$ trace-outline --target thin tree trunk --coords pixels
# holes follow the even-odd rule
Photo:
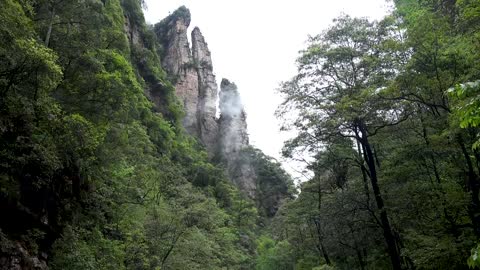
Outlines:
[[[320,223],[321,200],[322,199],[321,192],[322,192],[321,187],[320,178],[318,178],[318,191],[317,189],[318,195],[318,219],[315,219],[314,222],[316,227],[319,244],[324,258],[327,265],[331,265],[331,262],[325,247],[323,244],[321,224]]]
[[[327,265],[331,265],[331,261],[330,260],[327,252],[324,245],[322,244],[324,243],[319,244],[321,245],[322,252]]]
[[[368,185],[367,175],[366,168],[365,168],[363,163],[362,152],[359,141],[357,139],[356,144],[357,142],[358,156],[361,163],[362,161],[362,164],[360,164],[360,168],[362,173],[362,177],[364,185],[364,191],[366,196],[367,202],[367,206],[370,207],[370,193]]]
[[[468,187],[471,192],[471,204],[469,208],[470,216],[476,237],[480,239],[480,202],[479,198],[480,188],[480,183],[477,175],[474,170],[473,164],[470,156],[467,150],[461,134],[458,137],[458,142],[459,144],[467,164],[468,170]]]
[[[430,140],[428,137],[428,132],[422,115],[420,112],[420,117],[419,117],[422,129],[422,135],[426,146],[430,151],[431,147]],[[432,152],[429,152],[429,157],[432,163],[432,166],[434,173],[435,178],[438,184],[442,183],[441,182],[441,178],[438,170],[437,163],[435,156]]]
[[[458,238],[458,231],[457,226],[455,222],[455,219],[451,217],[448,213],[446,203],[446,193],[441,185],[441,179],[437,165],[437,162],[435,156],[432,151],[431,144],[429,139],[427,130],[422,116],[420,116],[420,120],[422,127],[422,134],[427,150],[431,150],[428,155],[432,164],[433,171],[437,184],[437,186],[443,196],[440,198],[439,194],[437,196],[441,202],[445,218],[449,223],[454,236]],[[430,175],[430,171],[426,163],[425,165]]]
[[[49,28],[48,26],[47,34],[45,40],[45,46],[48,47],[49,45],[51,34],[53,26],[54,19],[55,15],[55,8],[56,7],[52,6],[51,15],[49,23]]]
[[[364,150],[364,158],[369,170],[369,174],[374,195],[377,206],[380,212],[380,220],[381,222],[385,240],[387,244],[388,251],[392,264],[393,270],[401,270],[401,260],[391,226],[381,193],[378,183],[375,161],[371,146],[368,140],[368,137],[365,125],[360,119],[358,125],[360,131],[361,137],[357,138],[362,146]]]
[[[358,258],[361,270],[365,270],[365,268],[366,266],[364,261],[363,258],[361,250],[359,249],[357,244],[355,241],[355,250],[357,255],[357,259]]]
[[[174,236],[172,240],[171,244],[166,253],[163,257],[161,261],[161,265],[163,269],[164,263],[165,265],[167,259],[175,247],[177,242],[183,234],[185,232],[183,231],[179,233],[178,236]]]

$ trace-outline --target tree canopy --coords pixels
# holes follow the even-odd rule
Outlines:
[[[298,135],[285,144],[284,155],[292,158],[309,156],[313,161],[307,165],[314,173],[314,177],[303,184],[298,198],[282,207],[273,224],[269,235],[272,239],[271,246],[288,244],[294,247],[294,252],[287,255],[296,264],[288,269],[311,269],[315,267],[335,267],[341,269],[462,269],[478,265],[478,249],[469,250],[475,247],[479,236],[479,159],[477,142],[478,126],[478,25],[473,23],[478,19],[479,4],[474,1],[395,1],[395,11],[379,22],[345,16],[338,17],[327,30],[311,38],[297,60],[299,74],[280,85],[279,91],[285,99],[277,111],[277,115],[284,120],[284,129],[294,129]]]

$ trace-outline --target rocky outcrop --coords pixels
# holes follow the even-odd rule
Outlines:
[[[199,136],[199,129],[197,117],[197,110],[199,97],[198,84],[198,75],[191,52],[187,35],[187,30],[190,23],[190,11],[184,7],[181,7],[168,17],[163,20],[155,26],[155,31],[163,47],[162,60],[162,65],[169,75],[170,79],[174,84],[177,96],[183,104],[185,113],[183,121],[183,125],[188,132],[195,136]]]
[[[225,153],[233,153],[238,152],[244,147],[248,146],[249,141],[247,131],[246,116],[243,105],[241,101],[239,93],[235,84],[226,79],[222,79],[219,105],[221,114],[220,115],[220,125],[219,127],[221,131],[220,136],[221,152]]]
[[[195,27],[191,34],[192,45],[190,48],[187,31],[190,21],[190,12],[185,7],[181,7],[155,26],[155,32],[163,47],[162,64],[174,84],[177,96],[183,104],[185,112],[183,124],[188,133],[199,139],[205,146],[211,157],[215,156],[225,164],[230,178],[238,187],[251,197],[255,198],[255,172],[250,162],[243,159],[240,154],[243,148],[248,147],[248,139],[246,117],[236,86],[225,79],[221,82],[220,103],[220,119],[216,118],[218,88],[213,70],[211,55],[206,42],[199,28]]]
[[[198,97],[197,112],[199,132],[199,138],[205,145],[209,153],[215,153],[218,133],[218,128],[216,118],[217,94],[218,90],[213,68],[210,52],[203,36],[198,27],[195,27],[191,35],[192,43],[193,60],[196,66],[198,77]]]
[[[237,89],[237,86],[224,78],[221,83],[220,100],[219,106],[220,108],[219,131],[219,151],[221,158],[226,165],[228,174],[238,187],[251,197],[255,198],[256,182],[256,176],[255,171],[249,159],[244,159],[245,155],[242,155],[242,150],[248,147],[249,143],[247,129],[246,114]]]
[[[163,46],[162,65],[168,73],[170,78],[174,83],[177,96],[183,104],[185,112],[185,116],[183,120],[183,124],[186,130],[192,135],[196,136],[206,147],[211,156],[215,154],[218,126],[215,118],[216,116],[217,86],[215,76],[213,73],[211,55],[206,42],[198,26],[191,32],[192,48],[190,48],[189,42],[187,36],[187,30],[190,23],[190,12],[185,7],[181,7],[168,17],[155,26],[155,31]]]
[[[132,22],[131,18],[129,16],[125,16],[124,19],[124,32],[126,35],[130,44],[137,46],[143,46],[142,42],[141,34],[136,24]]]
[[[33,255],[29,253],[27,249],[22,246],[19,242],[14,242],[7,239],[0,230],[0,269],[17,270],[46,270],[48,269],[46,261],[47,259],[47,255],[44,251],[39,255]]]

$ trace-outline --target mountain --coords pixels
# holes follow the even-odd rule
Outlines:
[[[252,269],[255,264],[255,240],[266,222],[275,214],[282,200],[292,197],[292,182],[279,163],[248,144],[246,117],[236,85],[223,79],[219,95],[209,49],[199,28],[192,30],[191,47],[186,36],[191,14],[184,6],[154,26],[145,25],[141,0],[34,1],[3,0],[0,12],[0,143],[0,269]],[[221,110],[217,118],[217,102]]]
[[[250,149],[245,112],[238,89],[235,84],[227,79],[222,79],[220,86],[221,90],[218,94],[218,88],[213,70],[211,55],[204,37],[197,26],[191,32],[192,45],[190,46],[188,36],[188,29],[191,19],[190,11],[183,6],[154,26],[156,35],[163,49],[161,53],[162,65],[170,79],[174,84],[176,94],[185,109],[185,114],[182,123],[188,133],[199,140],[202,145],[206,148],[211,158],[223,164],[229,177],[237,187],[251,198],[258,199],[256,193],[257,187],[261,184],[252,161],[244,152]],[[287,191],[275,197],[279,199],[274,203],[277,210],[281,199],[289,196]],[[219,104],[219,118],[217,118],[217,104]],[[268,212],[275,212],[275,209],[268,209]],[[157,104],[160,108],[163,104]]]

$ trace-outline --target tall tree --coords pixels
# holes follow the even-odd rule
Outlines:
[[[397,70],[394,61],[386,61],[389,56],[382,47],[396,37],[390,35],[388,20],[382,23],[372,23],[365,19],[352,19],[346,15],[335,20],[335,24],[326,31],[310,40],[310,44],[299,59],[299,71],[296,77],[282,85],[280,92],[285,95],[285,100],[277,113],[281,116],[292,108],[299,113],[293,124],[299,131],[299,135],[287,144],[286,148],[306,147],[315,152],[320,150],[336,138],[341,137],[351,138],[358,143],[359,151],[365,165],[362,169],[368,175],[380,217],[380,221],[391,262],[394,269],[402,269],[399,248],[385,205],[378,177],[379,162],[370,138],[384,127],[396,124],[406,119],[408,115],[402,103],[395,106],[385,100],[378,98],[378,94],[394,76]]]

